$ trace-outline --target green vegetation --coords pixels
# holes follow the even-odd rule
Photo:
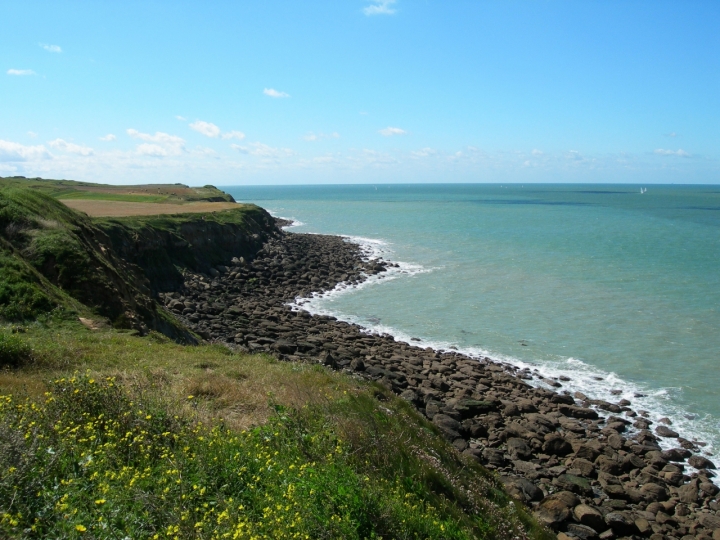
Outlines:
[[[55,197],[60,200],[72,199],[95,200],[104,200],[111,201],[132,202],[159,203],[169,200],[167,196],[139,195],[116,193],[107,193],[87,191],[69,191],[61,193]]]
[[[73,322],[33,323],[17,334],[0,334],[14,340],[13,350],[23,350],[23,367],[0,375],[0,471],[0,535],[10,538],[66,537],[123,538],[222,538],[226,533],[237,538],[473,538],[546,537],[477,464],[466,462],[411,407],[384,389],[316,366],[282,363],[268,357],[236,354],[217,346],[183,347],[154,334],[146,339],[109,329],[92,332]]]
[[[483,468],[459,455],[423,417],[385,388],[316,365],[280,362],[268,356],[240,354],[218,345],[182,346],[196,341],[190,332],[152,300],[154,288],[175,285],[184,268],[200,268],[258,248],[275,229],[269,214],[251,204],[218,213],[93,220],[64,206],[43,190],[0,179],[0,538],[443,538],[553,538],[507,496],[497,480]]]
[[[195,338],[172,316],[159,309],[152,297],[158,286],[176,286],[182,280],[181,267],[203,270],[263,241],[259,234],[274,229],[268,214],[254,205],[241,205],[231,210],[213,213],[94,220],[67,207],[55,198],[30,187],[19,187],[19,182],[0,180],[0,320],[13,321],[31,320],[54,309],[78,312],[85,305],[120,328],[156,329],[176,339],[192,343]],[[224,238],[222,227],[233,227]],[[188,239],[203,239],[194,246]],[[208,236],[217,240],[208,242]]]
[[[199,187],[191,187],[181,184],[153,184],[122,186],[115,186],[68,180],[53,180],[37,178],[9,177],[0,179],[0,185],[28,189],[46,194],[52,197],[63,199],[83,199],[140,202],[160,202],[177,203],[202,201],[217,202],[234,202],[233,197],[210,185]]]

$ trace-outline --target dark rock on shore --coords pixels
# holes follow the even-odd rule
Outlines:
[[[341,286],[354,286],[371,275],[381,275],[394,267],[385,261],[365,259],[360,247],[333,236],[284,233],[269,239],[255,255],[235,258],[204,273],[185,273],[183,287],[176,292],[160,295],[166,307],[204,338],[253,352],[266,352],[286,361],[315,362],[381,383],[417,408],[464,455],[497,472],[509,493],[532,508],[539,520],[566,538],[720,539],[717,488],[712,481],[714,462],[696,453],[699,449],[662,423],[651,433],[651,422],[630,409],[627,402],[611,403],[562,392],[562,387],[550,385],[554,390],[527,384],[538,375],[483,358],[471,358],[454,351],[438,351],[396,341],[392,336],[369,334],[360,327],[325,316],[314,316],[287,306],[296,299]],[[662,452],[657,436],[678,442],[681,447]],[[689,475],[684,463],[698,471]]]

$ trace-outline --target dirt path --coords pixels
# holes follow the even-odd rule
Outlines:
[[[230,209],[239,207],[237,203],[223,202],[195,202],[183,204],[167,204],[111,201],[72,199],[67,199],[61,201],[70,208],[83,212],[93,217],[117,217],[151,215],[167,214],[211,212]]]

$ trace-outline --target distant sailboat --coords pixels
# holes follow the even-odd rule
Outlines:
[[[645,188],[641,188],[640,190],[640,194],[643,194],[647,192],[647,189]]]

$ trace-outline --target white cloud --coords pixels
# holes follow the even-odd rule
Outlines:
[[[378,15],[390,15],[396,13],[397,10],[391,6],[395,4],[396,0],[373,0],[372,4],[368,6],[363,9],[363,13],[367,16]]]
[[[20,162],[44,159],[49,159],[52,157],[43,145],[27,146],[9,141],[0,140],[0,162]]]
[[[691,154],[681,149],[675,151],[667,149],[657,149],[653,152],[658,155],[666,156],[687,157],[691,157]]]
[[[44,49],[49,52],[56,53],[61,53],[62,51],[61,47],[57,45],[46,44],[40,43],[39,46],[40,46]]]
[[[437,154],[437,151],[431,148],[427,147],[417,151],[413,151],[412,150],[411,155],[417,157],[425,157],[432,156]]]
[[[244,146],[236,144],[232,144],[231,147],[232,148],[243,154],[250,155],[266,159],[276,160],[282,157],[290,156],[294,154],[293,150],[286,148],[275,148],[265,144],[256,142]]]
[[[133,138],[139,139],[153,144],[142,144],[137,147],[137,152],[142,155],[161,157],[172,155],[179,155],[185,151],[185,141],[180,137],[161,132],[157,132],[153,135],[140,132],[134,129],[128,129],[127,134]]]
[[[194,130],[206,136],[212,138],[216,138],[220,136],[221,131],[219,127],[212,123],[198,120],[195,122],[190,124],[189,127]]]
[[[677,137],[677,133],[676,132],[672,132],[665,135],[665,136],[673,138]]]
[[[176,115],[175,118],[180,121],[186,121],[187,119],[185,117],[178,115]]]
[[[145,143],[137,146],[136,150],[139,155],[155,157],[165,157],[171,155],[171,152],[167,149],[159,145],[155,144],[151,144]]]
[[[265,88],[263,91],[264,94],[271,97],[276,98],[288,98],[291,96],[290,95],[284,92],[278,91],[274,89],[270,88]]]
[[[310,132],[301,138],[304,140],[310,142],[314,142],[323,139],[332,138],[336,139],[340,137],[339,133],[335,132],[329,134],[321,133],[316,134],[312,132]]]
[[[106,134],[108,135],[99,138],[99,140],[107,142],[116,140],[116,136],[113,134]]]
[[[245,134],[243,132],[237,131],[230,131],[222,134],[221,138],[224,139],[236,139],[241,140],[245,138]]]
[[[31,138],[35,138],[39,135],[37,133],[32,131],[28,131],[27,135],[28,134]]]
[[[6,73],[9,75],[18,76],[26,76],[33,75],[37,74],[32,70],[28,69],[8,69]]]
[[[531,153],[534,156],[540,156],[544,154],[544,152],[538,149],[533,149]]]
[[[94,154],[94,150],[89,147],[83,146],[68,142],[59,138],[47,143],[52,147],[66,152],[83,156],[90,156]]]
[[[397,135],[404,135],[408,133],[404,130],[400,128],[394,127],[388,127],[380,130],[379,131],[380,134],[387,137]]]
[[[216,151],[210,148],[199,146],[195,149],[191,151],[191,153],[198,156],[202,156],[209,157],[217,155]]]
[[[245,134],[239,131],[222,132],[218,126],[212,123],[199,120],[189,125],[190,128],[210,138],[217,138],[219,137],[225,140],[232,139],[236,139],[241,140],[245,138]]]

